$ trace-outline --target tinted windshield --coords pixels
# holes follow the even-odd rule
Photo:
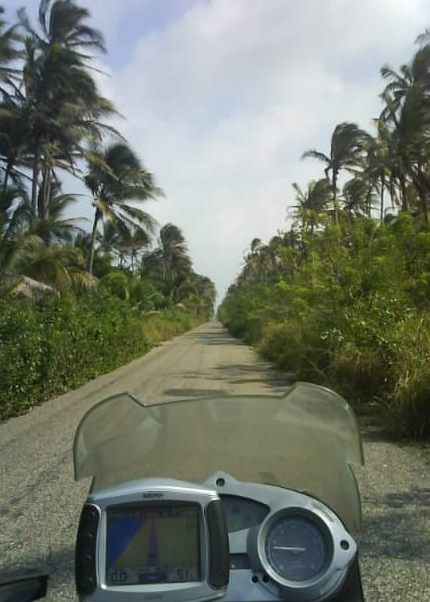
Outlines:
[[[362,448],[354,415],[344,400],[332,392],[317,386],[299,383],[290,389],[285,397],[229,397],[187,400],[161,404],[147,405],[127,394],[113,397],[95,406],[83,419],[76,434],[74,449],[75,478],[94,476],[92,490],[99,490],[111,485],[143,477],[169,477],[200,483],[211,474],[221,470],[240,480],[278,485],[307,492],[332,507],[354,533],[360,528],[360,505],[357,486],[350,466],[362,464]]]

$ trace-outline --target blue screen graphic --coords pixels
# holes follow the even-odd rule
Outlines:
[[[193,503],[189,505],[167,505],[154,507],[142,506],[114,507],[107,511],[107,566],[106,577],[108,585],[154,584],[159,583],[197,581],[200,577],[200,545],[199,507]]]

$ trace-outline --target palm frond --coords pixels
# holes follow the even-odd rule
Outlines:
[[[144,226],[150,233],[154,233],[157,223],[155,219],[146,212],[136,207],[129,205],[125,204],[121,204],[119,208],[121,212],[123,212],[129,217],[136,221],[140,226]]]
[[[330,163],[330,158],[326,155],[325,154],[314,149],[309,149],[311,150],[306,151],[302,154],[301,159],[309,158],[313,158],[328,164]]]

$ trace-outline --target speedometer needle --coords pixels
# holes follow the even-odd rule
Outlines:
[[[279,550],[283,550],[297,552],[305,552],[306,550],[307,549],[303,547],[285,546],[274,546],[274,548],[272,549]]]

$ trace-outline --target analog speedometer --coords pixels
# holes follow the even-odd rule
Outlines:
[[[273,523],[267,532],[264,548],[267,563],[273,572],[284,580],[290,582],[303,582],[311,580],[319,574],[327,564],[329,553],[329,548],[326,536],[315,522],[302,516],[287,515]]]

